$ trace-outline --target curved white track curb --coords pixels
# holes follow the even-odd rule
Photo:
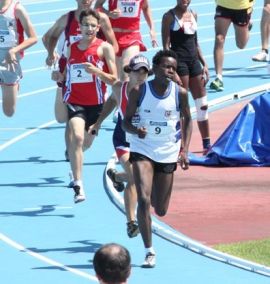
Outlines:
[[[169,241],[181,246],[194,252],[218,261],[238,267],[243,269],[270,277],[270,267],[268,267],[249,261],[220,252],[204,245],[180,233],[172,228],[169,228],[161,222],[155,218],[153,218],[152,223],[152,232],[161,237]],[[104,172],[104,185],[111,199],[116,206],[123,212],[125,212],[124,201],[122,195],[114,189],[112,182],[109,178],[106,173],[108,168],[115,168],[116,160],[115,153],[108,162]]]
[[[194,252],[218,261],[231,265],[256,273],[270,277],[270,267],[265,266],[249,261],[236,257],[223,253],[206,246],[180,233],[172,228],[169,228],[161,222],[155,218],[153,218],[152,225],[152,231],[157,235],[169,241],[181,246]],[[115,168],[116,160],[116,155],[114,154],[108,162],[106,168],[104,172],[104,185],[111,199],[118,208],[123,212],[125,212],[124,201],[121,194],[116,191],[113,186],[112,181],[108,177],[106,173],[108,168]],[[269,90],[270,88],[270,84],[266,84],[253,88],[247,89],[243,91],[237,93],[233,93],[221,98],[213,100],[209,102],[209,108],[214,107],[220,104],[239,99],[241,99],[254,94]],[[190,109],[193,115],[196,111],[195,108]]]

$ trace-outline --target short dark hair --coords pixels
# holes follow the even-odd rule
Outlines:
[[[153,65],[159,65],[161,63],[161,59],[164,57],[170,57],[174,58],[177,62],[177,56],[175,52],[171,50],[161,50],[159,51],[155,54],[155,55],[152,60]]]
[[[131,259],[130,254],[126,248],[118,244],[114,243],[110,243],[104,245],[96,251],[94,256],[93,263],[94,269],[97,275],[104,281],[108,283],[112,283],[125,282],[130,275],[131,265]]]
[[[82,22],[83,18],[88,16],[92,16],[97,19],[98,24],[100,20],[100,16],[99,13],[92,9],[86,9],[88,10],[84,10],[80,13],[79,18],[79,23],[82,24]]]

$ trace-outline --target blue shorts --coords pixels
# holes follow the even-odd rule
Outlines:
[[[122,121],[120,114],[118,112],[118,119],[114,130],[113,137],[113,143],[118,159],[123,155],[130,152],[129,146],[130,146],[128,142],[126,140],[126,134],[121,127]]]

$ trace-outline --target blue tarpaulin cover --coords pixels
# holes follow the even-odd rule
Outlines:
[[[194,165],[217,166],[270,166],[270,92],[267,92],[251,100],[242,110],[214,144],[206,156],[199,157],[192,153],[189,153],[190,164]]]

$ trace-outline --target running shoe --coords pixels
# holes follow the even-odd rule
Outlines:
[[[123,182],[120,182],[116,181],[116,177],[117,171],[114,169],[111,168],[107,170],[107,174],[108,176],[111,180],[115,189],[119,192],[122,192],[124,190],[125,186]]]
[[[129,238],[131,238],[136,237],[139,233],[139,229],[138,225],[136,221],[131,221],[127,223],[127,233]]]
[[[75,186],[74,184],[73,189],[75,193],[74,198],[74,203],[78,203],[84,201],[86,199],[84,191],[82,186],[76,185]]]
[[[222,91],[224,90],[224,86],[222,81],[220,79],[216,78],[212,83],[211,81],[210,88],[211,89],[212,89],[216,91]]]
[[[252,57],[253,62],[254,61],[261,62],[266,62],[270,59],[269,58],[268,54],[264,51],[263,50],[261,51],[257,54]]]
[[[150,253],[147,253],[144,261],[142,265],[142,268],[154,268],[156,263],[156,255],[152,253],[148,252]]]

